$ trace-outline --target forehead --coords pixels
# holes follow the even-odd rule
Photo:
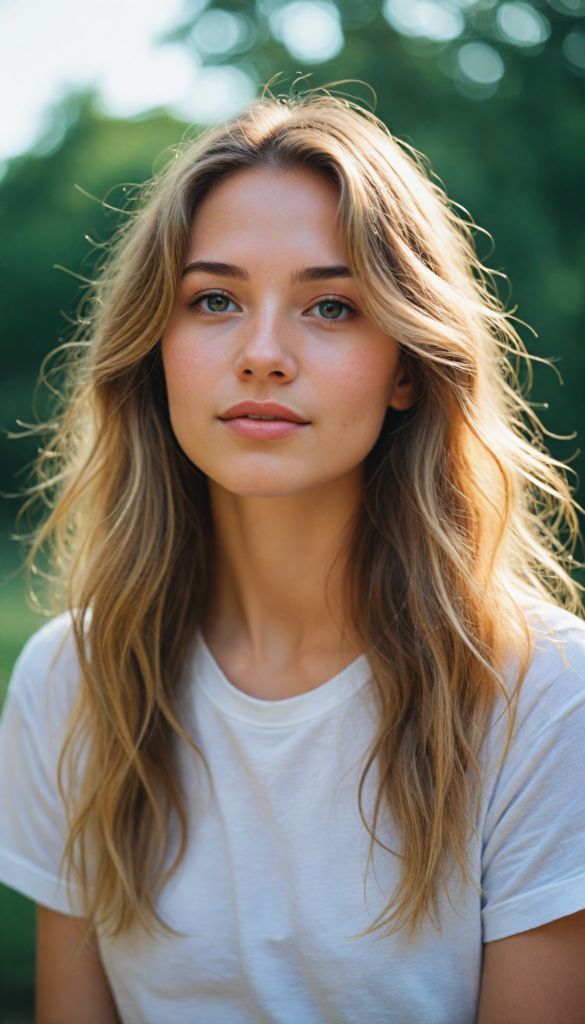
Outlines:
[[[341,260],[343,252],[337,221],[338,198],[334,185],[310,171],[262,168],[238,172],[221,182],[202,202],[194,216],[187,261],[198,259],[224,259],[232,262],[241,261],[247,253],[264,253],[273,257],[287,253],[291,256],[313,260],[319,253],[319,259]]]

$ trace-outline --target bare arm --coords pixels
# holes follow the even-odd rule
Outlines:
[[[84,926],[83,919],[69,916],[38,906],[37,911],[37,968],[36,991],[36,1024],[121,1024],[95,942],[91,939],[79,950],[79,945]]]
[[[478,1024],[585,1024],[585,910],[540,927],[489,943],[485,947],[483,973]]]

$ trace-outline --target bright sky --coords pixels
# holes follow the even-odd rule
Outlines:
[[[193,0],[0,0],[0,164],[34,144],[46,127],[48,110],[72,89],[97,88],[103,111],[113,116],[128,117],[162,105],[190,121],[212,121],[245,104],[254,92],[253,82],[236,67],[202,69],[194,52],[176,44],[162,44],[161,39],[169,30],[180,24],[194,7]]]

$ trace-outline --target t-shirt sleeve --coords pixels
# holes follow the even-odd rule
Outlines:
[[[81,913],[77,887],[68,885],[62,865],[67,833],[67,815],[58,787],[58,764],[77,685],[78,672],[68,617],[62,616],[42,628],[27,644],[16,664],[0,721],[0,882],[19,891],[38,903],[63,913]]]
[[[585,908],[585,629],[579,621],[563,612],[553,611],[554,634],[536,639],[533,659],[521,690],[514,736],[504,761],[493,756],[492,783],[483,830],[482,871],[483,904],[482,915],[484,942],[489,942],[542,925]],[[502,740],[502,719],[498,731]]]

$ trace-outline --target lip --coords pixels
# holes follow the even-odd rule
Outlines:
[[[310,423],[293,410],[279,403],[271,402],[260,402],[248,400],[234,405],[229,408],[218,417],[227,427],[240,436],[256,440],[274,440],[288,437],[308,427]],[[271,420],[249,419],[248,416],[269,416],[277,418]]]

